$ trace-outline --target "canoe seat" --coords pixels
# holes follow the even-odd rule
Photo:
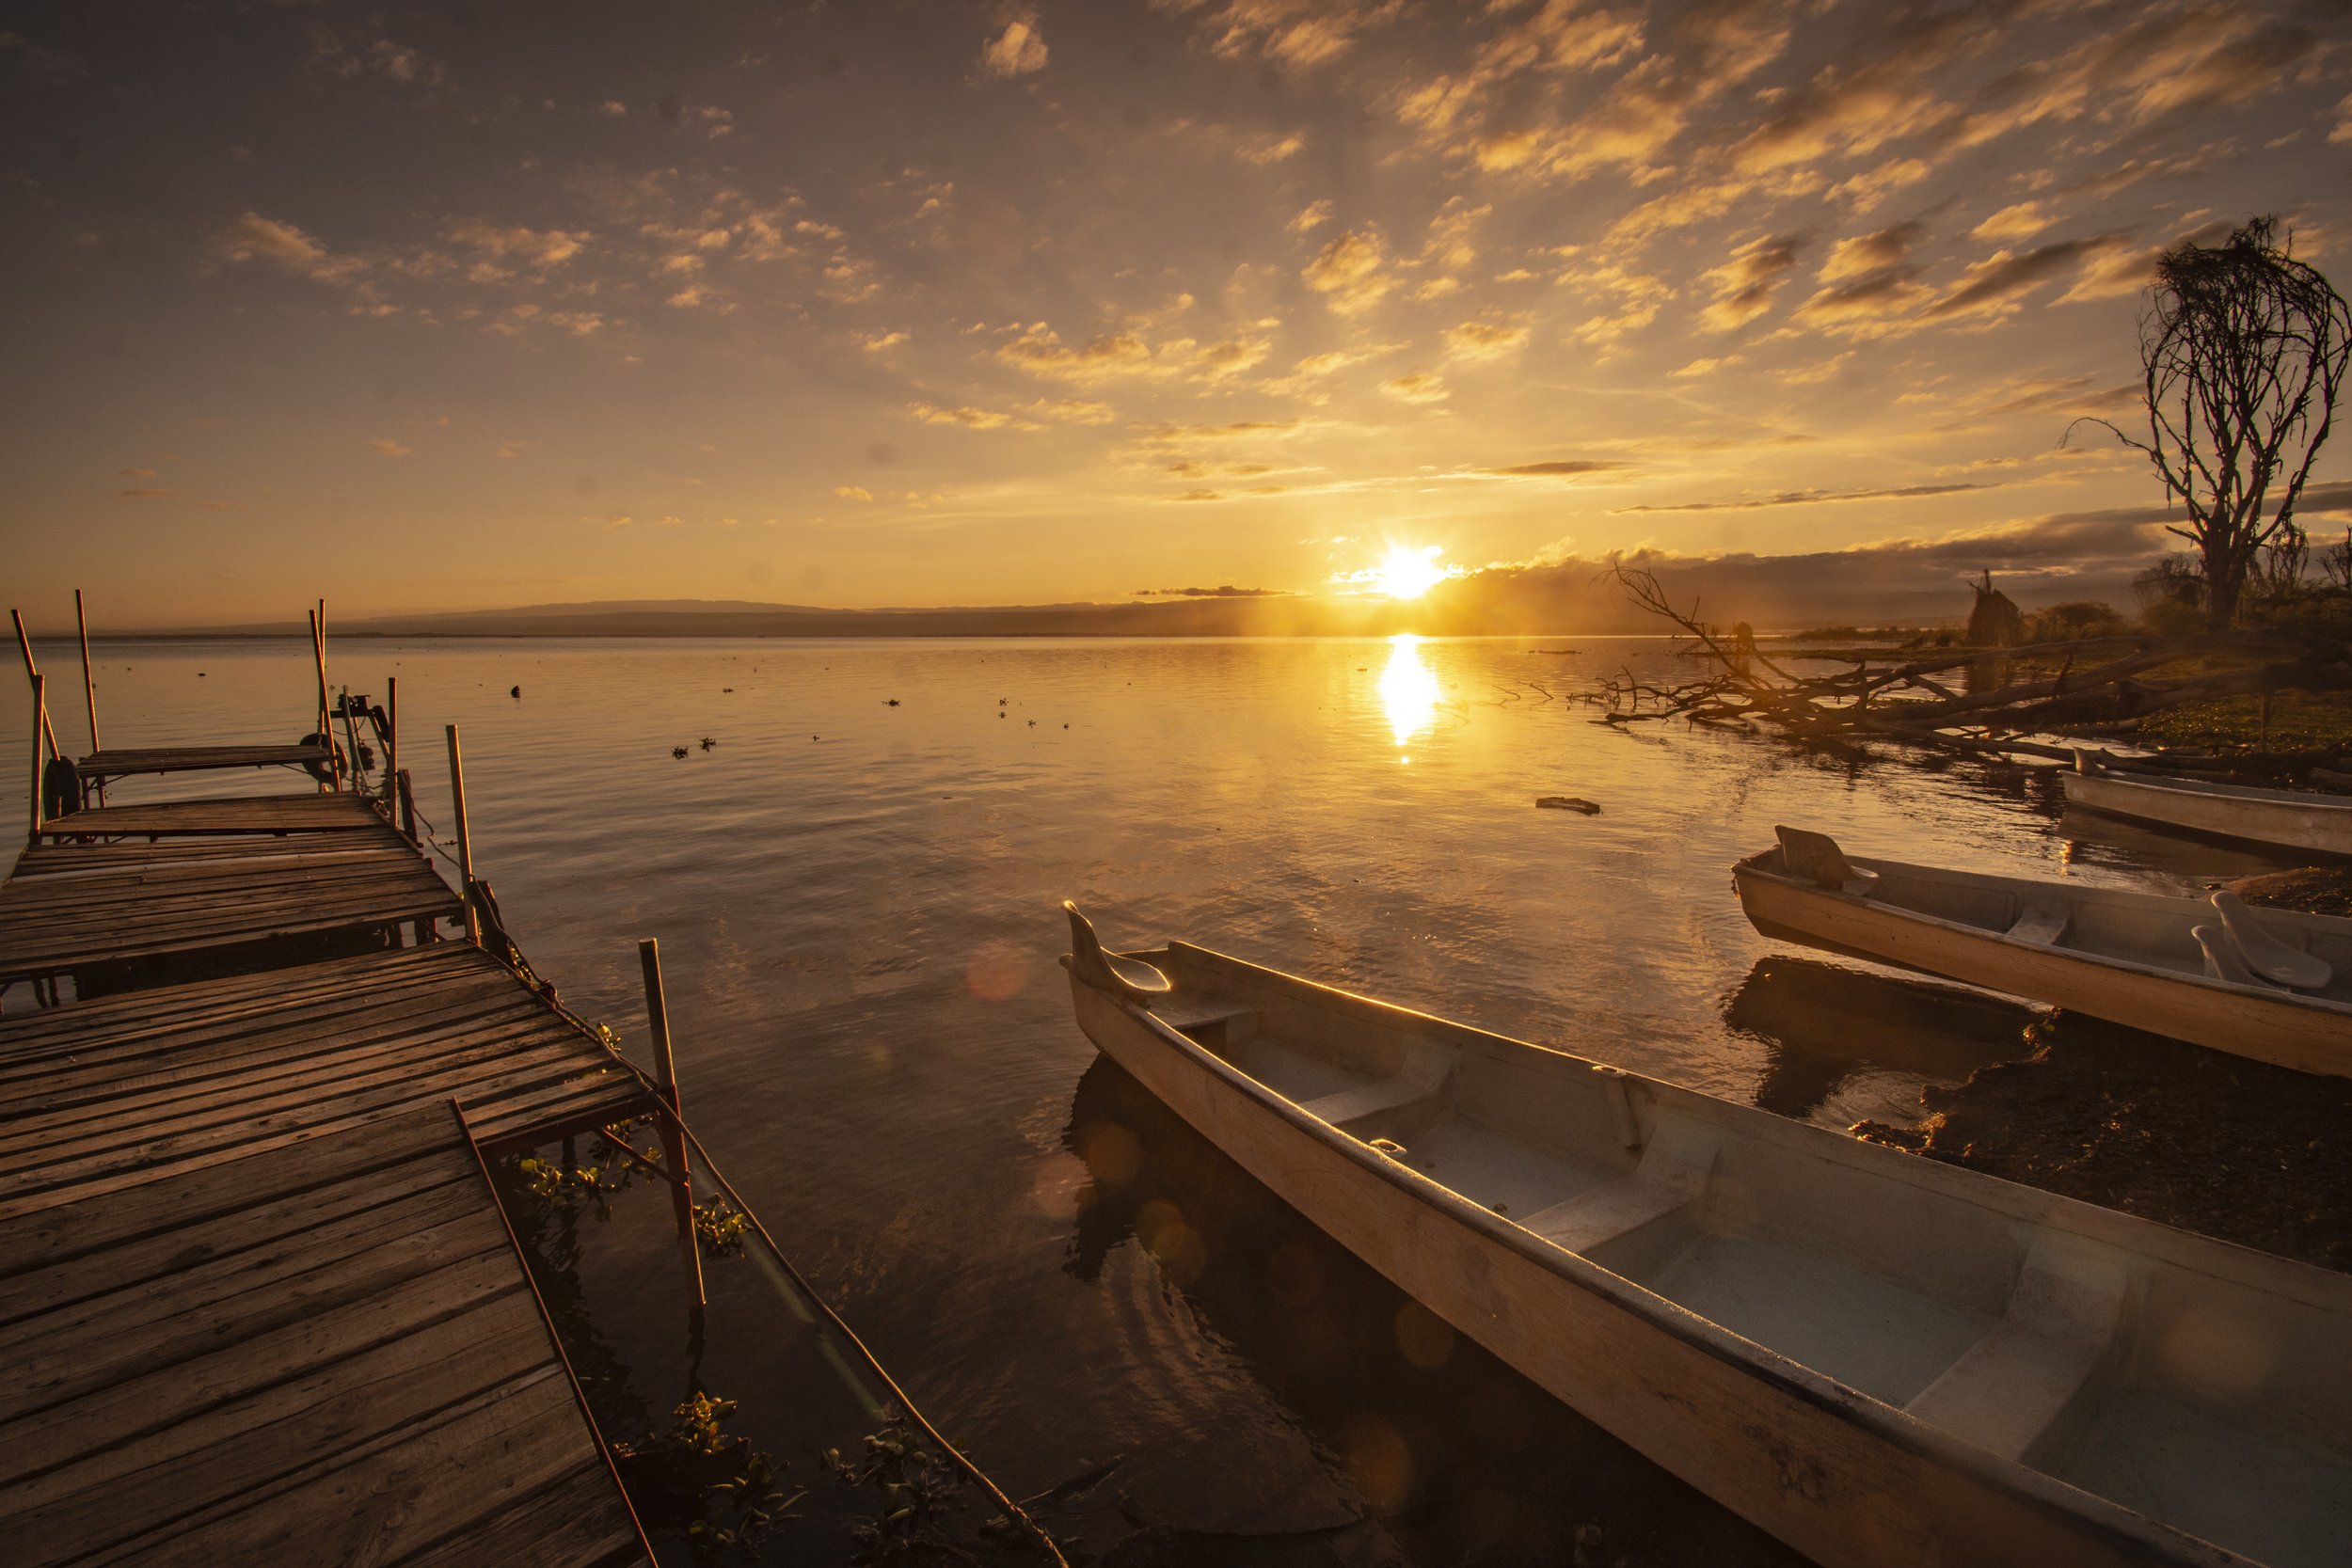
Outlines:
[[[1355,1088],[1328,1095],[1302,1103],[1302,1110],[1336,1127],[1379,1113],[1397,1110],[1442,1092],[1451,1076],[1454,1063],[1450,1055],[1432,1053],[1411,1059],[1404,1072]]]
[[[2325,960],[2291,946],[2272,934],[2236,894],[2218,890],[2211,895],[2211,902],[2247,967],[2265,978],[2296,990],[2317,990],[2327,986],[2332,975],[2331,966]]]
[[[1877,873],[1851,865],[1835,839],[1826,834],[1783,825],[1775,827],[1784,866],[1793,876],[1806,879],[1820,886],[1867,897],[1879,879]]]
[[[2070,1238],[2044,1235],[2029,1250],[2001,1323],[1905,1406],[1908,1413],[2004,1458],[2022,1462],[2107,1358],[2122,1327],[2130,1278],[2118,1260]]]
[[[1225,1043],[1242,1043],[1254,1035],[1262,1013],[1258,1008],[1211,996],[1178,996],[1148,1005],[1152,1017],[1180,1033],[1191,1034],[1216,1028],[1221,1030],[1220,1038]]]
[[[2026,905],[2005,933],[2013,940],[2043,945],[2055,944],[2063,935],[2071,920],[2071,911]]]
[[[2191,934],[2202,951],[2206,976],[2232,984],[2258,989],[2280,989],[2254,973],[2248,965],[2241,951],[2226,927],[2217,924],[2193,926]]]
[[[1569,1252],[1585,1253],[1690,1206],[1702,1196],[1714,1163],[1717,1144],[1702,1129],[1667,1124],[1653,1138],[1633,1176],[1598,1186],[1519,1219],[1518,1224]]]

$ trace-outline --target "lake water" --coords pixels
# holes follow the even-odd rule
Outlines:
[[[1607,668],[1678,677],[1688,667],[1656,641],[337,641],[330,675],[379,700],[391,674],[422,812],[449,830],[443,723],[462,726],[475,858],[533,967],[639,1053],[644,1036],[635,940],[660,938],[689,1118],[772,1232],[940,1424],[1020,1497],[1119,1457],[1119,1469],[1056,1524],[1097,1551],[1149,1525],[1210,1535],[1320,1532],[1373,1513],[1390,1522],[1364,1549],[1421,1561],[1563,1560],[1576,1528],[1599,1530],[1593,1560],[1775,1560],[1777,1549],[1579,1423],[1470,1347],[1415,1340],[1408,1304],[1316,1239],[1097,1057],[1070,1017],[1059,899],[1075,898],[1117,946],[1174,937],[1828,1125],[1916,1117],[1919,1086],[2017,1052],[2023,1012],[1794,956],[1748,928],[1728,875],[1782,821],[1829,830],[1856,851],[2121,885],[2184,888],[2268,863],[2148,834],[2069,840],[2048,779],[1994,769],[1811,759],[1752,738],[1672,725],[1606,728],[1567,696]],[[100,720],[107,744],[298,737],[315,702],[306,645],[262,642],[99,643]],[[655,1263],[604,1263],[599,1328],[665,1408],[688,1367],[659,1223],[643,1223]],[[789,1334],[766,1332],[753,1291],[698,1373],[746,1396],[781,1386]],[[87,740],[72,649],[41,644],[61,742]],[[1151,1203],[1183,1214],[1199,1248],[1157,1255],[1134,1237]],[[249,778],[121,785],[115,798],[251,790]],[[24,689],[0,681],[0,730],[25,754]],[[1589,798],[1598,816],[1534,809],[1543,794]],[[1308,1296],[1263,1287],[1307,1256]],[[788,1446],[787,1411],[755,1416]],[[1104,1169],[1103,1126],[1128,1139]]]

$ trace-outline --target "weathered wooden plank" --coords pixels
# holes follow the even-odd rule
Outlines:
[[[352,1119],[428,1101],[561,1081],[583,1069],[567,1047],[544,1047],[516,1054],[499,1041],[437,1064],[424,1075],[403,1071],[377,1072],[343,1093],[278,1097],[255,1107],[217,1106],[141,1126],[100,1132],[36,1150],[21,1163],[10,1150],[0,1148],[0,1172],[11,1175],[12,1199],[69,1187],[90,1178],[152,1165],[164,1165],[278,1133],[348,1125]]]
[[[468,1098],[468,1123],[477,1143],[508,1143],[528,1135],[556,1136],[564,1132],[595,1128],[656,1110],[656,1100],[642,1082],[616,1067],[596,1080],[576,1080],[524,1095]]]
[[[174,1276],[159,1291],[151,1286],[66,1311],[55,1323],[35,1320],[11,1336],[12,1376],[0,1390],[0,1421],[24,1417],[248,1339],[485,1257],[508,1258],[512,1246],[493,1209],[470,1193],[472,1200],[419,1229],[391,1225],[355,1248],[349,1237],[323,1239],[326,1251],[313,1259],[299,1253],[258,1259],[249,1278],[215,1268],[194,1278]],[[178,1294],[184,1283],[189,1298],[177,1310],[154,1298]]]
[[[83,1195],[94,1197],[146,1186],[135,1201],[86,1204],[55,1196],[30,1203],[6,1205],[11,1212],[0,1218],[0,1270],[32,1270],[109,1246],[174,1233],[181,1227],[223,1213],[402,1164],[448,1147],[446,1101],[396,1114],[368,1117],[316,1149],[299,1149],[310,1134],[255,1143],[198,1168],[112,1180]]]
[[[326,1457],[379,1442],[441,1409],[452,1386],[474,1394],[546,1367],[545,1333],[535,1307],[520,1293],[497,1298],[396,1340],[215,1407],[137,1440],[95,1451],[0,1490],[0,1515],[16,1560],[29,1568],[66,1561],[132,1539],[232,1498],[255,1503],[272,1495],[284,1479]],[[420,1364],[445,1368],[444,1380],[420,1380]],[[482,1557],[475,1561],[539,1561],[528,1551],[510,1558]],[[617,1511],[606,1480],[604,1502]]]
[[[51,819],[42,830],[44,837],[58,839],[90,835],[155,836],[299,833],[343,829],[384,820],[365,798],[350,792],[311,794],[247,796],[106,805]]]
[[[580,1449],[584,1437],[571,1390],[560,1371],[551,1366],[519,1377],[366,1447],[324,1459],[297,1474],[265,1498],[225,1502],[186,1520],[93,1555],[88,1561],[198,1564],[292,1559],[317,1562],[389,1564],[492,1516],[504,1507],[586,1467]]]
[[[533,1496],[508,1503],[495,1514],[403,1561],[399,1568],[477,1568],[480,1564],[528,1562],[547,1568],[625,1568],[650,1563],[634,1523],[602,1467],[577,1471]]]
[[[139,773],[166,773],[261,767],[326,765],[333,759],[325,747],[283,744],[103,749],[79,759],[74,766],[83,779],[114,778]]]
[[[0,1328],[77,1306],[87,1300],[159,1281],[187,1278],[217,1259],[240,1259],[310,1236],[453,1187],[479,1183],[479,1173],[470,1161],[444,1149],[313,1187],[298,1187],[278,1196],[262,1191],[241,1195],[250,1200],[146,1237],[116,1241],[16,1273],[0,1274]]]
[[[367,827],[342,828],[306,833],[299,837],[177,838],[163,841],[48,842],[27,848],[18,858],[12,875],[30,877],[109,871],[146,871],[190,864],[224,864],[294,862],[407,846],[389,825],[379,822]]]
[[[481,1302],[528,1291],[509,1248],[437,1270],[365,1299],[106,1386],[67,1404],[0,1423],[0,1482],[28,1478],[87,1454],[162,1431],[202,1411],[370,1348],[397,1341]],[[420,1381],[433,1381],[442,1374],[424,1364],[414,1369]]]
[[[16,1109],[0,1118],[0,1130],[48,1128],[93,1118],[118,1120],[136,1117],[150,1108],[186,1103],[201,1095],[254,1092],[294,1085],[324,1071],[337,1071],[392,1051],[461,1043],[469,1036],[531,1022],[559,1037],[572,1033],[526,994],[510,986],[506,994],[452,999],[428,992],[373,1008],[358,1026],[325,1034],[322,1022],[287,1022],[251,1036],[210,1039],[183,1047],[161,1065],[154,1058],[121,1054],[95,1067],[75,1067],[16,1081]]]
[[[437,986],[464,975],[511,980],[507,971],[486,954],[465,943],[453,942],[356,955],[272,971],[195,980],[0,1018],[0,1074],[54,1052],[72,1054],[184,1035],[197,1037],[234,1026],[239,1021],[315,1002],[336,1006],[357,992],[396,991],[411,985]]]

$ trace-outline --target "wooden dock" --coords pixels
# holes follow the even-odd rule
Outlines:
[[[20,979],[0,1031],[0,1535],[10,1564],[166,1563],[649,1565],[652,1557],[491,1189],[484,1152],[606,1125],[656,1108],[646,1083],[507,965],[457,935],[467,904],[370,801],[341,793],[99,806],[42,823],[0,891],[0,983]],[[120,775],[141,752],[89,758],[84,776]],[[72,1001],[25,1011],[27,990]],[[324,939],[355,950],[312,962]]]

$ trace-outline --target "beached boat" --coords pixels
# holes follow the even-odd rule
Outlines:
[[[2205,783],[2114,769],[2084,751],[2075,751],[2076,770],[2060,775],[2067,801],[2097,812],[2250,843],[2352,858],[2352,798],[2305,792]]]
[[[1750,922],[1764,934],[1986,987],[2263,1061],[2309,1072],[2352,1076],[2352,921],[2247,905],[2227,892],[2192,899],[1845,856],[1835,842],[1818,833],[1782,827],[1780,845],[1735,865],[1735,886]]]
[[[1073,908],[1073,990],[1078,1022],[1099,1048],[1280,1197],[1453,1325],[1650,1458],[1829,1568],[1856,1564],[2340,1563],[2352,1515],[2352,1278],[2035,1191],[1175,942],[1148,954],[1106,955]]]

